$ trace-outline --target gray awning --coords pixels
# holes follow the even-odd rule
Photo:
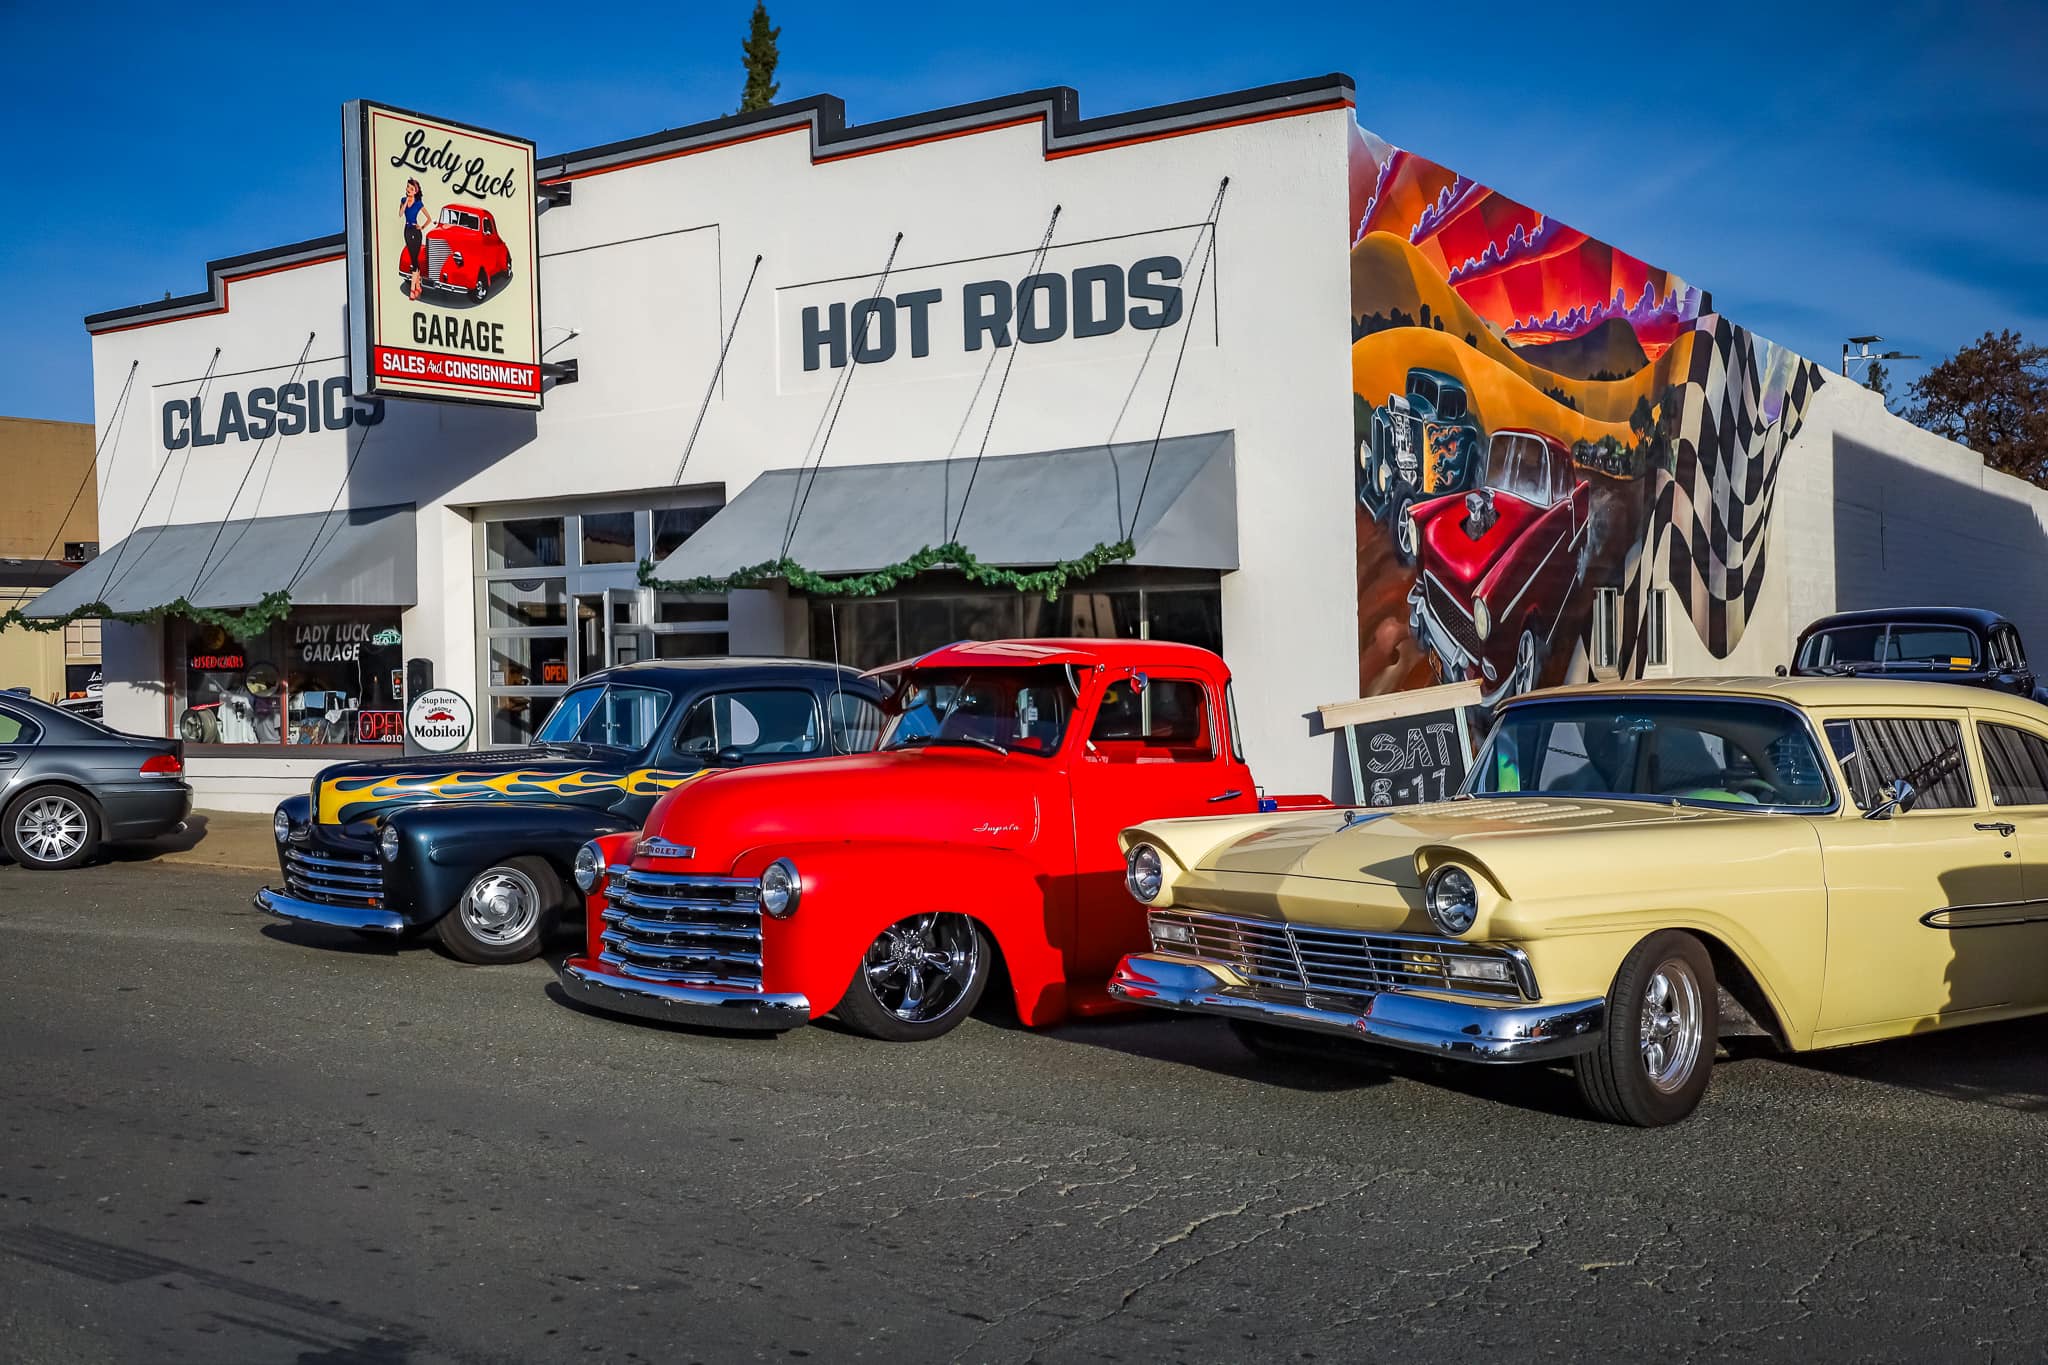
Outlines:
[[[145,611],[185,597],[195,606],[226,609],[254,605],[268,592],[285,588],[298,573],[291,599],[299,605],[410,606],[417,600],[414,510],[409,504],[274,517],[245,518],[225,523],[185,524],[143,528],[98,555],[34,601],[24,614],[41,618],[57,617],[99,600],[115,611]]]
[[[986,564],[1008,567],[1044,566],[1081,557],[1097,545],[1120,540],[1119,511],[1127,524],[1145,482],[1136,528],[1134,565],[1226,571],[1238,568],[1233,434],[1224,432],[1165,439],[1145,483],[1152,441],[985,458],[981,464],[957,539]],[[964,495],[973,461],[938,461],[829,466],[815,472],[789,554],[802,567],[820,574],[858,574],[901,562],[922,548],[944,543]],[[779,557],[800,471],[780,468],[762,474],[657,567],[658,576],[672,581],[720,576]]]

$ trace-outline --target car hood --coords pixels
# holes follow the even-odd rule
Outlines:
[[[752,849],[823,842],[917,841],[1011,849],[1029,847],[1045,818],[1040,793],[1051,788],[1059,773],[1049,760],[1020,755],[1002,756],[975,749],[945,747],[820,759],[723,772],[679,788],[657,802],[643,830],[689,852],[687,856],[637,860],[723,875]]]
[[[702,769],[668,769],[637,766],[635,755],[621,751],[596,751],[576,755],[545,749],[524,749],[352,762],[325,768],[313,781],[312,808],[320,824],[343,825],[378,819],[400,807],[442,801],[542,801],[586,805],[605,810],[631,796],[656,795],[704,773]]]
[[[1476,540],[1465,531],[1464,497],[1445,497],[1417,510],[1423,566],[1457,597],[1468,598],[1500,559],[1541,512],[1519,497],[1497,493],[1493,500],[1498,519]]]
[[[1504,847],[1541,837],[1552,843],[1565,836],[1643,828],[1663,829],[1700,820],[1750,818],[1699,809],[1631,801],[1605,801],[1533,797],[1458,800],[1380,811],[1355,809],[1267,819],[1206,849],[1188,848],[1175,828],[1200,822],[1162,822],[1156,827],[1182,864],[1204,872],[1280,877],[1293,876],[1412,888],[1420,886],[1416,855],[1426,848],[1449,845],[1465,848],[1483,860],[1495,858]]]

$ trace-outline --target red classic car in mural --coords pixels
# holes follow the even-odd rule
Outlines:
[[[466,293],[479,302],[488,297],[492,287],[511,275],[510,251],[499,233],[493,216],[488,210],[453,203],[442,208],[437,221],[425,237],[425,268],[421,281],[425,288]],[[415,268],[409,249],[400,253],[401,273],[409,277]]]
[[[1447,496],[1419,504],[1411,511],[1409,536],[1418,547],[1419,574],[1410,598],[1411,627],[1445,681],[1482,680],[1486,706],[1537,685],[1566,606],[1584,575],[1589,553],[1590,486],[1579,476],[1568,449],[1557,439],[1534,430],[1506,429],[1494,433],[1488,448],[1483,487],[1462,496]]]
[[[1409,537],[1408,509],[1418,501],[1471,488],[1478,469],[1483,434],[1463,382],[1456,375],[1419,367],[1407,371],[1405,393],[1389,395],[1384,405],[1373,409],[1358,433],[1359,497],[1365,508],[1395,536],[1397,553],[1403,563],[1413,563],[1417,547]]]

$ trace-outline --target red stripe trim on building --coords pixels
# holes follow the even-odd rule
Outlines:
[[[180,314],[174,317],[151,319],[99,329],[93,334],[102,336],[139,328],[222,314],[229,312],[229,294],[233,283],[314,265],[344,261],[346,252],[338,252],[314,258],[222,277],[222,297],[219,305],[196,312]]]

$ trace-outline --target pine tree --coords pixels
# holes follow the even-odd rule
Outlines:
[[[1873,359],[1869,364],[1866,380],[1866,387],[1877,393],[1888,408],[1891,406],[1892,397],[1890,389],[1889,373],[1880,360]]]
[[[746,73],[739,113],[749,113],[772,105],[780,88],[774,79],[779,57],[777,43],[780,27],[771,27],[763,0],[755,0],[748,37],[742,45],[744,68]]]

